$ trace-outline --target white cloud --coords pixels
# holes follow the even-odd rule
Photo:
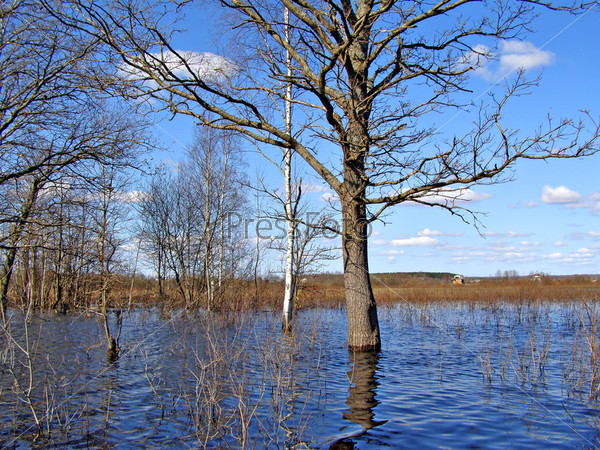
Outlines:
[[[567,253],[556,252],[544,256],[556,262],[583,265],[588,265],[593,263],[593,260],[596,256],[596,252],[592,249],[583,247],[573,252]]]
[[[577,203],[582,200],[582,196],[578,193],[563,186],[559,186],[554,188],[547,185],[542,188],[541,200],[543,203],[554,204],[568,204]]]
[[[148,56],[148,64],[157,68],[163,66],[177,77],[185,79],[196,77],[205,81],[215,81],[220,79],[224,76],[233,74],[236,70],[236,66],[224,57],[210,52],[180,51],[175,52],[171,51],[166,51],[159,53],[153,53]],[[121,66],[122,73],[130,80],[147,81],[153,83],[147,75],[135,67],[126,65]]]
[[[540,49],[530,42],[512,40],[510,41],[501,41],[498,53],[493,53],[489,48],[483,45],[476,46],[473,51],[465,55],[463,63],[474,67],[474,73],[488,81],[495,82],[519,70],[525,71],[552,64],[554,60],[554,53]]]
[[[578,249],[576,253],[575,254],[580,256],[583,257],[593,257],[595,253],[594,252],[593,250],[585,247]]]
[[[418,236],[442,236],[443,234],[442,232],[435,230],[431,230],[428,228],[425,229],[417,233]]]
[[[600,192],[592,192],[588,197],[588,199],[587,206],[592,214],[596,215],[600,215]]]
[[[449,236],[462,236],[462,233],[441,232],[441,231],[436,230],[432,230],[428,228],[425,228],[425,229],[417,233],[418,236]]]
[[[334,193],[330,192],[326,192],[320,196],[321,200],[322,201],[328,203],[335,203],[339,202],[339,197]]]
[[[393,246],[434,246],[439,244],[439,240],[426,236],[421,236],[417,237],[391,240],[390,244]]]
[[[467,203],[475,202],[491,198],[491,195],[483,193],[477,192],[469,188],[461,188],[457,189],[447,188],[442,188],[437,190],[431,191],[422,195],[418,199],[428,204],[437,204],[451,207],[457,203]]]
[[[134,242],[128,242],[130,243],[122,244],[120,248],[124,251],[130,252],[134,252],[137,251],[138,247],[138,244]]]
[[[586,232],[576,232],[568,234],[568,238],[572,239],[573,240],[581,240],[588,239],[588,238],[594,241],[597,241],[600,237],[600,232],[593,231],[590,231]]]
[[[305,193],[316,193],[323,192],[327,191],[327,188],[322,185],[321,185],[314,183],[311,182],[307,183],[303,183],[302,186],[302,192]]]
[[[538,67],[546,66],[552,63],[554,59],[554,54],[540,49],[530,42],[514,41],[502,41],[501,45],[500,58],[501,71],[507,73],[518,70],[529,70]]]
[[[406,253],[402,250],[385,250],[387,251],[383,251],[379,252],[379,254],[384,255],[389,255],[393,256],[402,255]]]
[[[569,208],[576,208],[587,209],[589,213],[596,216],[600,215],[600,192],[592,192],[584,196],[563,186],[552,188],[548,186],[544,186],[541,196],[542,200],[546,203],[553,204],[561,204]]]
[[[117,197],[121,202],[126,203],[138,203],[150,197],[150,194],[144,191],[138,190],[132,190],[134,191],[121,192],[117,193]]]
[[[439,231],[433,230],[428,229],[430,228],[425,228],[425,229],[417,233],[418,236],[439,236],[443,235],[443,233]]]
[[[519,238],[526,237],[532,235],[529,233],[520,233],[512,231],[510,231],[505,233],[493,232],[486,232],[482,234],[486,237],[490,237],[509,238]]]

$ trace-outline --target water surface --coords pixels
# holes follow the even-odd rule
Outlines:
[[[33,370],[30,377],[27,359],[15,343],[26,349],[25,324],[19,312],[11,312],[12,342],[4,336],[0,385],[0,439],[4,447],[107,448],[202,447],[217,448],[412,448],[416,446],[457,448],[556,447],[598,447],[600,427],[594,373],[600,369],[593,364],[594,311],[581,305],[565,304],[488,306],[484,305],[443,304],[424,307],[405,305],[380,310],[383,347],[379,355],[350,354],[346,348],[346,319],[344,310],[315,310],[299,312],[293,337],[280,335],[278,315],[263,313],[232,315],[141,310],[124,313],[120,359],[109,362],[100,322],[94,315],[33,315],[27,328]],[[31,379],[30,401],[43,428],[39,434],[25,393]]]

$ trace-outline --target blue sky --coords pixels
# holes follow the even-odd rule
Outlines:
[[[379,223],[374,226],[370,244],[370,267],[372,272],[407,271],[449,271],[471,276],[493,276],[497,271],[514,270],[523,275],[538,272],[556,274],[600,273],[600,154],[581,160],[562,160],[546,162],[523,162],[515,168],[512,182],[497,185],[476,187],[469,193],[470,207],[481,213],[479,230],[440,209],[406,204],[395,207],[383,224]],[[577,115],[580,109],[589,109],[594,119],[600,121],[600,64],[599,13],[590,12],[581,16],[544,13],[533,25],[535,31],[520,42],[510,42],[500,46],[501,61],[478,70],[471,81],[475,96],[484,95],[491,85],[517,65],[526,68],[531,76],[544,72],[539,85],[530,95],[511,104],[509,120],[524,131],[533,130],[544,121],[549,111],[556,118]],[[159,156],[164,159],[177,159],[181,149],[191,141],[192,121],[178,119],[157,124],[157,132],[170,147],[170,151]],[[184,50],[215,51],[209,32],[211,17],[192,15],[187,22],[189,31],[182,35],[179,43]],[[259,168],[276,185],[279,174],[256,155],[248,154],[248,170],[251,175]],[[313,177],[309,194],[317,208],[331,193]],[[446,128],[460,127],[461,114],[442,124]],[[341,271],[341,260],[328,263],[328,270]]]

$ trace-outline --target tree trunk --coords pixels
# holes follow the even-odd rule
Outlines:
[[[283,306],[282,329],[287,332],[292,331],[292,324],[294,305],[295,290],[293,272],[294,243],[295,239],[295,227],[292,204],[291,166],[292,148],[287,148],[285,152],[285,166],[284,170],[285,180],[285,209],[287,228],[287,243],[285,273],[285,286]],[[291,85],[289,82],[286,87],[285,98],[285,116],[286,132],[291,135]],[[285,37],[288,44],[290,40],[289,27],[289,11],[286,6],[284,13],[285,29]],[[286,54],[287,75],[291,78],[291,57],[288,50]]]
[[[349,80],[351,98],[346,107],[345,113],[348,119],[347,130],[340,135],[344,156],[344,182],[340,195],[343,225],[342,244],[345,290],[348,320],[348,345],[350,350],[359,351],[380,351],[381,344],[376,305],[370,280],[368,261],[368,224],[366,203],[368,180],[365,168],[365,158],[369,154],[371,141],[369,130],[372,101],[368,93],[369,79],[368,68],[364,63],[369,53],[370,22],[366,22],[348,49],[348,57],[345,64]],[[356,13],[360,18],[365,12],[365,3],[359,2]]]
[[[39,192],[43,184],[40,180],[35,179],[32,183],[27,201],[23,207],[20,216],[11,232],[11,238],[9,248],[0,271],[0,311],[2,319],[2,323],[5,323],[5,317],[8,301],[8,290],[18,250],[18,243],[21,238],[29,217],[33,209]]]
[[[381,343],[376,304],[373,293],[369,275],[368,256],[366,210],[364,205],[359,204],[357,200],[342,201],[343,227],[342,246],[344,269],[344,277],[348,324],[348,345],[350,350],[357,351],[380,351]]]
[[[287,332],[292,330],[292,325],[294,305],[294,292],[295,290],[293,272],[294,240],[295,228],[292,205],[291,180],[291,149],[287,149],[285,157],[285,184],[286,194],[285,207],[287,227],[287,245],[286,254],[285,277],[285,286],[283,308],[282,329]]]

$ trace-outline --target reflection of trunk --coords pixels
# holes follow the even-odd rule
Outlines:
[[[346,404],[350,409],[343,413],[343,419],[352,422],[362,427],[362,431],[353,435],[344,437],[332,443],[329,448],[333,450],[351,449],[355,447],[356,443],[354,439],[364,435],[371,429],[384,424],[388,421],[374,421],[374,409],[380,404],[376,398],[376,390],[379,385],[378,378],[376,374],[379,354],[375,352],[357,352],[349,354],[352,361],[352,367],[347,374],[351,384],[348,393]]]
[[[5,314],[7,306],[7,299],[8,289],[13,270],[18,248],[18,244],[29,217],[34,207],[37,196],[43,184],[41,181],[36,179],[31,186],[28,198],[15,225],[11,233],[11,238],[5,260],[0,272],[0,308],[4,324],[5,322]]]
[[[343,414],[344,419],[360,425],[366,431],[386,422],[384,421],[374,421],[374,409],[379,403],[376,398],[376,390],[379,385],[378,379],[376,375],[377,365],[379,357],[377,353],[371,352],[352,353],[353,363],[352,369],[348,373],[348,377],[352,383],[348,393],[346,404],[349,408],[349,411]]]
[[[121,332],[122,326],[122,311],[119,309],[115,311],[117,317],[116,328],[116,334],[114,337],[111,333],[108,321],[109,315],[108,310],[104,307],[102,312],[103,322],[104,329],[108,344],[107,357],[108,361],[116,361],[118,358],[120,349],[118,344]]]

